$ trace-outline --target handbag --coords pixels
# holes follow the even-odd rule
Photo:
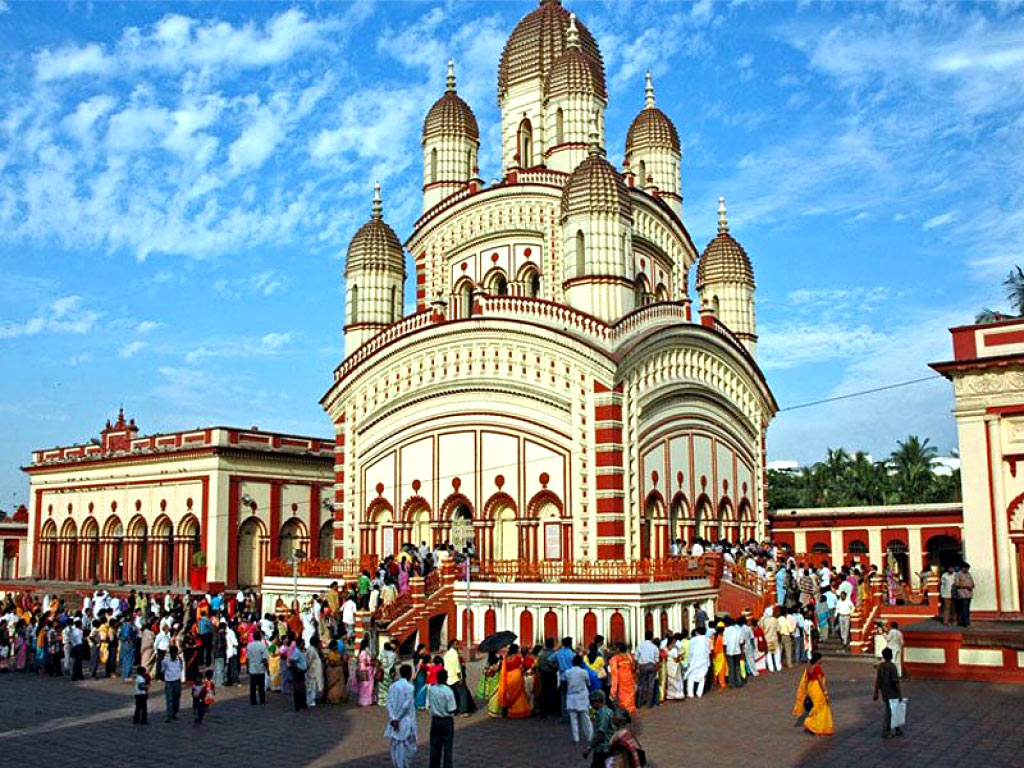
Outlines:
[[[804,700],[803,705],[805,712],[810,712],[813,708],[813,701],[809,696],[805,696]]]

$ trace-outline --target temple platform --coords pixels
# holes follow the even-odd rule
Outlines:
[[[947,627],[940,621],[928,619],[901,627],[906,641],[904,665],[910,675],[925,678],[1024,683],[1024,621],[978,619],[967,628],[954,625]]]

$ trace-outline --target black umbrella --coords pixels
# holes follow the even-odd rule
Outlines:
[[[495,653],[512,644],[516,640],[517,635],[510,631],[501,631],[486,638],[479,646],[479,650],[484,653]]]

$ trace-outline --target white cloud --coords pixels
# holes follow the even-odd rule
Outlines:
[[[760,339],[758,349],[759,361],[764,370],[776,370],[785,369],[808,363],[816,363],[838,360],[848,360],[869,352],[884,340],[884,335],[865,325],[847,327],[831,323],[792,323],[782,326],[763,325],[758,329]]]
[[[279,351],[291,343],[292,337],[292,333],[279,333],[275,332],[264,335],[261,339],[261,344],[263,349],[274,352]]]
[[[92,361],[92,354],[88,352],[81,353],[78,353],[71,356],[68,361],[69,366],[73,367],[87,363]]]
[[[146,343],[142,341],[134,341],[123,345],[119,351],[118,356],[123,359],[128,359],[134,356],[139,352],[147,347]]]
[[[185,355],[185,362],[190,365],[194,365],[205,359],[216,358],[254,357],[273,356],[287,353],[293,341],[293,332],[270,332],[258,338],[246,337],[235,339],[216,339],[205,342]]]
[[[10,13],[10,7],[7,0],[0,0],[0,14]]]
[[[293,8],[282,12],[259,25],[250,21],[236,26],[224,21],[210,20],[201,22],[178,14],[170,14],[147,28],[128,27],[114,45],[107,47],[94,43],[42,51],[36,55],[36,78],[44,83],[88,75],[101,77],[122,76],[134,71],[147,70],[181,71],[191,67],[211,72],[265,67],[281,63],[308,49],[327,45],[331,33],[342,29],[344,22],[336,17],[311,19],[301,10]]]
[[[922,226],[922,229],[927,230],[943,227],[954,222],[957,218],[957,213],[954,211],[947,211],[947,212],[937,215],[925,221]]]
[[[73,295],[57,299],[49,303],[41,312],[22,322],[6,321],[0,322],[0,339],[34,336],[44,333],[82,335],[91,332],[103,314],[99,311],[83,309],[81,296]]]
[[[236,173],[259,168],[271,154],[284,136],[284,131],[278,118],[268,110],[262,109],[229,148],[229,162]]]
[[[147,334],[164,326],[163,323],[152,321],[140,321],[136,327],[136,331],[140,334]]]
[[[94,139],[94,127],[97,121],[112,111],[116,104],[116,99],[107,94],[99,94],[80,103],[72,114],[68,115],[64,120],[64,124],[67,130],[83,144],[92,144]]]
[[[235,280],[221,279],[214,282],[214,288],[218,293],[233,299],[244,298],[248,299],[257,296],[268,297],[286,288],[288,281],[288,276],[279,270],[268,269],[247,277]]]

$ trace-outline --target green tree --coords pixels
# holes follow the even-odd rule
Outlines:
[[[937,451],[927,438],[922,441],[917,435],[910,435],[903,441],[897,441],[897,450],[892,453],[889,459],[889,464],[896,497],[900,503],[921,503],[929,500],[931,496],[931,489],[935,479],[933,468],[933,460],[937,455]]]
[[[1007,300],[1013,314],[1008,315],[996,310],[985,308],[975,315],[975,324],[985,324],[997,322],[1014,317],[1024,316],[1024,270],[1017,264],[1007,275],[1003,282]]]

